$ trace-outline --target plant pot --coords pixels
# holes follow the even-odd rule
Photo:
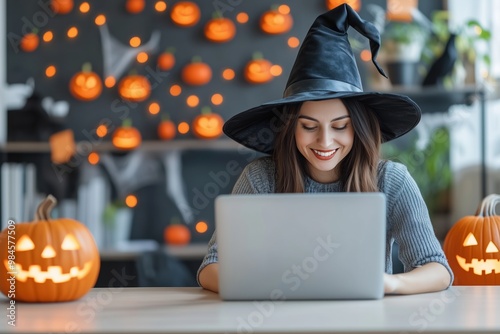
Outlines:
[[[412,62],[402,61],[400,62],[388,62],[387,65],[388,75],[392,85],[397,86],[417,86],[420,84],[420,80],[418,70],[419,62]]]

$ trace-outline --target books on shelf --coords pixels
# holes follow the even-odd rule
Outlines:
[[[1,164],[1,226],[2,230],[7,227],[8,220],[13,219],[16,223],[21,222],[32,221],[40,196],[36,190],[36,166],[31,163],[6,163]]]

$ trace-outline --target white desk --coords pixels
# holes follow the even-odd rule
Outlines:
[[[77,301],[65,303],[35,304],[16,303],[16,327],[8,326],[5,314],[1,315],[0,332],[47,333],[63,332],[98,333],[296,333],[327,333],[338,332],[361,333],[500,333],[500,286],[492,287],[454,287],[443,292],[408,296],[389,296],[377,301],[287,301],[278,303],[266,302],[221,302],[217,295],[197,288],[106,288],[94,289]],[[8,301],[4,297],[0,302],[0,309],[5,313]]]

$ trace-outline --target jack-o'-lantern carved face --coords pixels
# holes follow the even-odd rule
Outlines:
[[[462,269],[468,272],[472,269],[472,272],[476,275],[500,274],[500,255],[496,256],[498,258],[488,258],[490,259],[479,258],[476,256],[482,256],[482,254],[490,254],[494,256],[494,254],[499,253],[499,249],[493,240],[485,243],[483,239],[482,245],[487,247],[480,248],[476,250],[474,247],[480,247],[476,238],[472,232],[470,232],[465,239],[463,245],[463,250],[470,254],[472,254],[471,257],[463,257],[457,254],[456,258],[459,265]]]
[[[495,214],[495,206],[500,200],[500,196],[492,193],[483,200],[477,212],[476,216],[465,216],[455,223],[446,236],[443,248],[455,277],[454,285],[500,285],[500,216]]]
[[[75,220],[66,218],[50,219],[47,214],[42,217],[38,215],[34,222],[15,224],[15,241],[6,237],[14,235],[9,233],[9,227],[0,235],[0,251],[2,255],[1,277],[14,277],[16,288],[15,300],[31,302],[46,302],[67,301],[79,298],[94,286],[99,273],[100,259],[98,250],[90,231],[81,223]],[[9,291],[8,281],[3,278],[0,284],[0,289],[4,294]],[[40,207],[53,197],[49,196],[40,206],[37,213],[41,211]],[[12,247],[8,247],[7,239],[15,243]],[[15,250],[15,257],[5,256]],[[49,205],[47,212],[53,207]]]

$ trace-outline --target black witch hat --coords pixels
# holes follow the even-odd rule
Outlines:
[[[373,63],[381,75],[386,76],[376,59],[380,45],[380,33],[373,24],[360,18],[358,14],[347,4],[343,4],[317,17],[307,34],[300,48],[281,99],[269,102],[237,114],[224,123],[223,131],[228,137],[245,146],[264,153],[272,153],[275,134],[279,129],[279,125],[284,105],[298,102],[339,98],[355,97],[378,117],[384,142],[400,137],[415,127],[421,119],[421,111],[417,104],[408,97],[403,95],[377,92],[364,92],[355,58],[348,40],[347,30],[350,26],[369,39]]]

